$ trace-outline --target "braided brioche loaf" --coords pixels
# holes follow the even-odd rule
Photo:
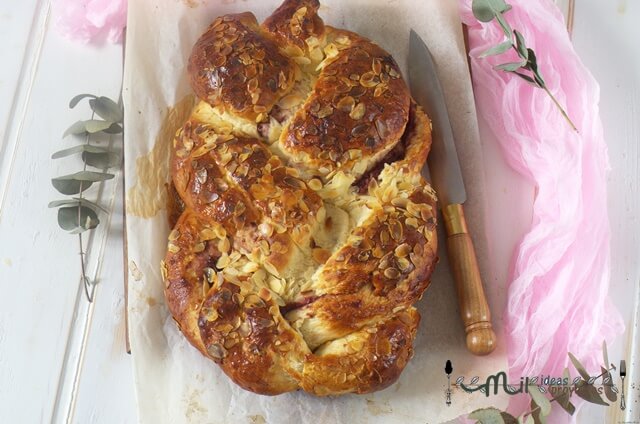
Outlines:
[[[168,251],[162,266],[167,304],[182,332],[197,349],[220,365],[226,374],[245,390],[271,395],[301,389],[317,395],[364,393],[382,389],[395,381],[413,354],[412,347],[420,317],[413,305],[424,293],[436,260],[435,193],[420,174],[430,147],[430,122],[422,110],[414,104],[393,58],[374,43],[354,33],[325,26],[317,14],[318,0],[287,0],[260,26],[251,12],[217,18],[193,47],[188,68],[193,88],[201,100],[174,139],[171,163],[173,184],[185,207],[169,237]]]

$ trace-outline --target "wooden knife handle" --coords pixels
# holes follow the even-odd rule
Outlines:
[[[496,336],[492,328],[490,311],[487,303],[472,241],[466,225],[462,204],[450,204],[442,208],[447,235],[447,248],[449,261],[455,282],[461,316],[465,327],[467,349],[475,355],[486,355],[492,352],[496,346]]]

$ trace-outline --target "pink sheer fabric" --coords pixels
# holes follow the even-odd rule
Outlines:
[[[86,43],[106,40],[112,43],[116,43],[121,41],[127,17],[127,0],[54,0],[54,13],[57,27],[62,34],[71,39]]]
[[[475,19],[471,11],[471,0],[460,0],[462,21],[469,27],[470,58],[477,109],[492,131],[508,164],[532,182],[536,188],[531,227],[514,253],[505,318],[509,360],[512,377],[548,375],[559,377],[568,363],[567,352],[573,353],[594,373],[599,370],[602,340],[613,338],[622,332],[623,324],[618,312],[608,299],[610,271],[610,233],[607,211],[606,175],[608,168],[607,151],[598,109],[599,86],[573,49],[561,13],[551,0],[510,0],[513,9],[504,15],[512,27],[523,33],[527,45],[537,53],[539,68],[548,87],[577,126],[579,133],[573,131],[544,90],[533,87],[514,75],[492,69],[495,64],[516,61],[517,55],[512,51],[496,57],[478,58],[481,53],[504,40],[503,32],[497,22],[482,24]]]

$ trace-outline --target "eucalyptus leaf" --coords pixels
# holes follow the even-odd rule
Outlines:
[[[619,394],[619,388],[618,390],[617,386],[613,385],[611,388],[613,392],[617,394],[618,392]]]
[[[75,198],[69,199],[59,200],[50,202],[48,205],[49,208],[54,208],[62,206],[76,206],[80,205],[88,207],[92,209],[97,212],[99,210],[108,213],[106,209],[99,205],[86,199],[74,197]]]
[[[536,87],[538,87],[538,85],[534,79],[529,76],[516,71],[516,72],[513,73],[518,76],[530,84]]]
[[[571,415],[575,414],[575,407],[570,401],[570,392],[568,391],[555,396],[556,401],[565,411]]]
[[[472,11],[474,15],[479,21],[484,22],[489,22],[499,13],[509,10],[508,6],[504,0],[473,0],[472,5]]]
[[[506,37],[511,41],[513,40],[513,34],[512,36],[513,31],[508,23],[501,14],[496,14],[496,19],[501,27]]]
[[[456,384],[458,385],[464,382],[464,376],[461,376],[456,379]]]
[[[67,195],[77,194],[87,189],[95,182],[108,180],[113,178],[114,174],[92,172],[90,171],[82,171],[77,173],[63,176],[52,179],[52,185],[61,193]]]
[[[581,376],[585,381],[588,381],[591,377],[585,368],[575,356],[570,352],[569,351],[568,355],[570,359],[574,366]]]
[[[501,70],[509,72],[514,72],[519,69],[527,63],[525,62],[508,62],[510,63],[506,63],[495,66],[494,69],[499,70]]]
[[[85,220],[85,221],[82,226],[76,228],[70,231],[70,234],[79,234],[84,232],[95,228],[99,225],[100,221],[99,220],[96,222],[89,217]]]
[[[575,406],[570,402],[571,392],[568,386],[564,386],[562,392],[554,397],[559,405],[568,413],[572,416],[575,412]],[[569,369],[565,367],[563,371],[563,379],[566,379],[566,381],[570,381],[570,376]],[[564,388],[568,389],[565,392]]]
[[[84,152],[98,153],[109,152],[109,150],[102,147],[92,145],[82,144],[84,145],[79,145],[66,149],[61,150],[54,153],[51,157],[52,159],[56,159],[69,156],[77,153]]]
[[[115,177],[113,174],[96,172],[90,171],[81,171],[76,173],[60,177],[57,179],[67,179],[81,181],[96,182],[109,180]]]
[[[534,78],[537,84],[542,88],[546,87],[544,86],[546,85],[544,80],[538,70],[537,69],[532,73],[534,74]]]
[[[91,119],[86,121],[85,122],[85,126],[86,132],[91,133],[95,133],[99,132],[104,131],[112,126],[112,122],[101,120]]]
[[[63,134],[63,138],[71,134],[76,135],[91,133],[91,134],[103,131],[111,130],[111,126],[115,125],[119,128],[121,128],[117,125],[107,121],[101,120],[89,119],[91,120],[78,121],[69,127]]]
[[[479,56],[481,58],[487,57],[488,56],[501,54],[509,50],[512,46],[511,42],[507,41],[488,49]]]
[[[73,108],[83,99],[88,97],[93,98],[97,98],[97,96],[90,94],[81,94],[74,96],[71,100],[69,104],[69,108]]]
[[[51,180],[53,186],[56,190],[62,194],[69,195],[77,194],[86,190],[92,186],[93,182],[84,182],[76,180],[70,179],[63,179],[55,178]]]
[[[575,394],[588,402],[596,404],[606,406],[610,405],[604,401],[598,392],[597,388],[590,384],[583,384],[576,387]]]
[[[545,88],[545,82],[538,68],[537,59],[535,52],[531,49],[527,49],[529,56],[528,64],[533,74],[536,81],[541,87]]]
[[[86,129],[84,121],[77,121],[68,128],[67,129],[63,134],[63,138],[65,138],[69,135],[75,135],[84,134],[86,133]]]
[[[508,413],[503,411],[502,413],[501,411],[501,416],[505,424],[518,424],[518,420],[512,415]]]
[[[523,59],[527,60],[529,56],[528,50],[526,46],[524,38],[522,34],[516,30],[514,30],[514,33],[516,37],[516,48],[518,52],[518,53]]]
[[[610,402],[614,402],[618,399],[616,393],[613,389],[614,386],[612,382],[612,375],[608,370],[601,366],[601,370],[603,374],[603,381],[604,391],[605,395]]]
[[[478,422],[482,424],[505,424],[501,411],[495,408],[485,408],[483,409],[479,409],[474,411],[468,415],[468,419],[474,419]]]
[[[551,411],[551,405],[549,399],[542,393],[540,389],[543,386],[537,387],[539,386],[531,386],[528,387],[528,391],[533,401],[540,408],[540,412],[543,416],[547,416]]]
[[[535,424],[534,421],[534,417],[533,419],[532,415],[528,415],[524,421],[522,420],[518,420],[520,421],[524,424]]]
[[[82,206],[75,207],[63,207],[58,210],[58,223],[61,228],[75,234],[83,232],[97,227],[100,222],[96,212],[90,208]]]
[[[109,98],[103,96],[89,100],[90,106],[95,113],[103,119],[112,123],[118,123],[122,121],[123,117],[123,113],[121,107],[115,102]]]
[[[88,165],[94,167],[102,169],[112,168],[117,166],[121,163],[121,159],[120,155],[114,152],[106,151],[108,152],[83,152],[82,157],[83,161]]]
[[[533,399],[532,399],[530,404],[531,408],[531,416],[533,419],[534,424],[547,424],[546,415],[542,414],[542,412],[541,408],[537,405]]]
[[[118,134],[123,132],[123,127],[120,125],[116,123],[114,123],[108,128],[103,131],[104,133],[111,134]]]
[[[537,62],[537,58],[535,53],[532,49],[528,48],[527,47],[528,60],[532,71],[534,72],[538,69]]]
[[[471,379],[470,384],[475,384],[479,381],[479,377],[477,376],[475,376]]]

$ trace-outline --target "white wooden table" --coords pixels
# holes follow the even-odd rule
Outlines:
[[[128,423],[137,421],[130,358],[125,352],[122,232],[122,176],[106,184],[101,202],[115,209],[111,221],[100,224],[88,256],[90,274],[99,280],[93,305],[85,301],[79,279],[77,239],[57,228],[55,210],[47,209],[46,203],[59,197],[49,182],[50,178],[77,170],[79,159],[50,160],[51,153],[73,143],[60,139],[65,128],[76,119],[87,119],[87,109],[69,110],[66,105],[73,95],[86,92],[117,98],[121,82],[122,46],[85,46],[62,39],[53,26],[49,0],[0,1],[0,142],[0,377],[0,423],[70,422],[75,423]],[[608,142],[612,170],[609,179],[609,207],[612,231],[612,297],[629,325],[632,321],[638,297],[640,234],[639,210],[640,78],[640,0],[577,0],[573,37],[577,50],[602,86],[601,114]],[[589,406],[582,409],[578,423],[618,422],[614,409]],[[610,347],[610,358],[628,357],[634,335],[631,328]],[[637,370],[628,378],[640,383]]]

